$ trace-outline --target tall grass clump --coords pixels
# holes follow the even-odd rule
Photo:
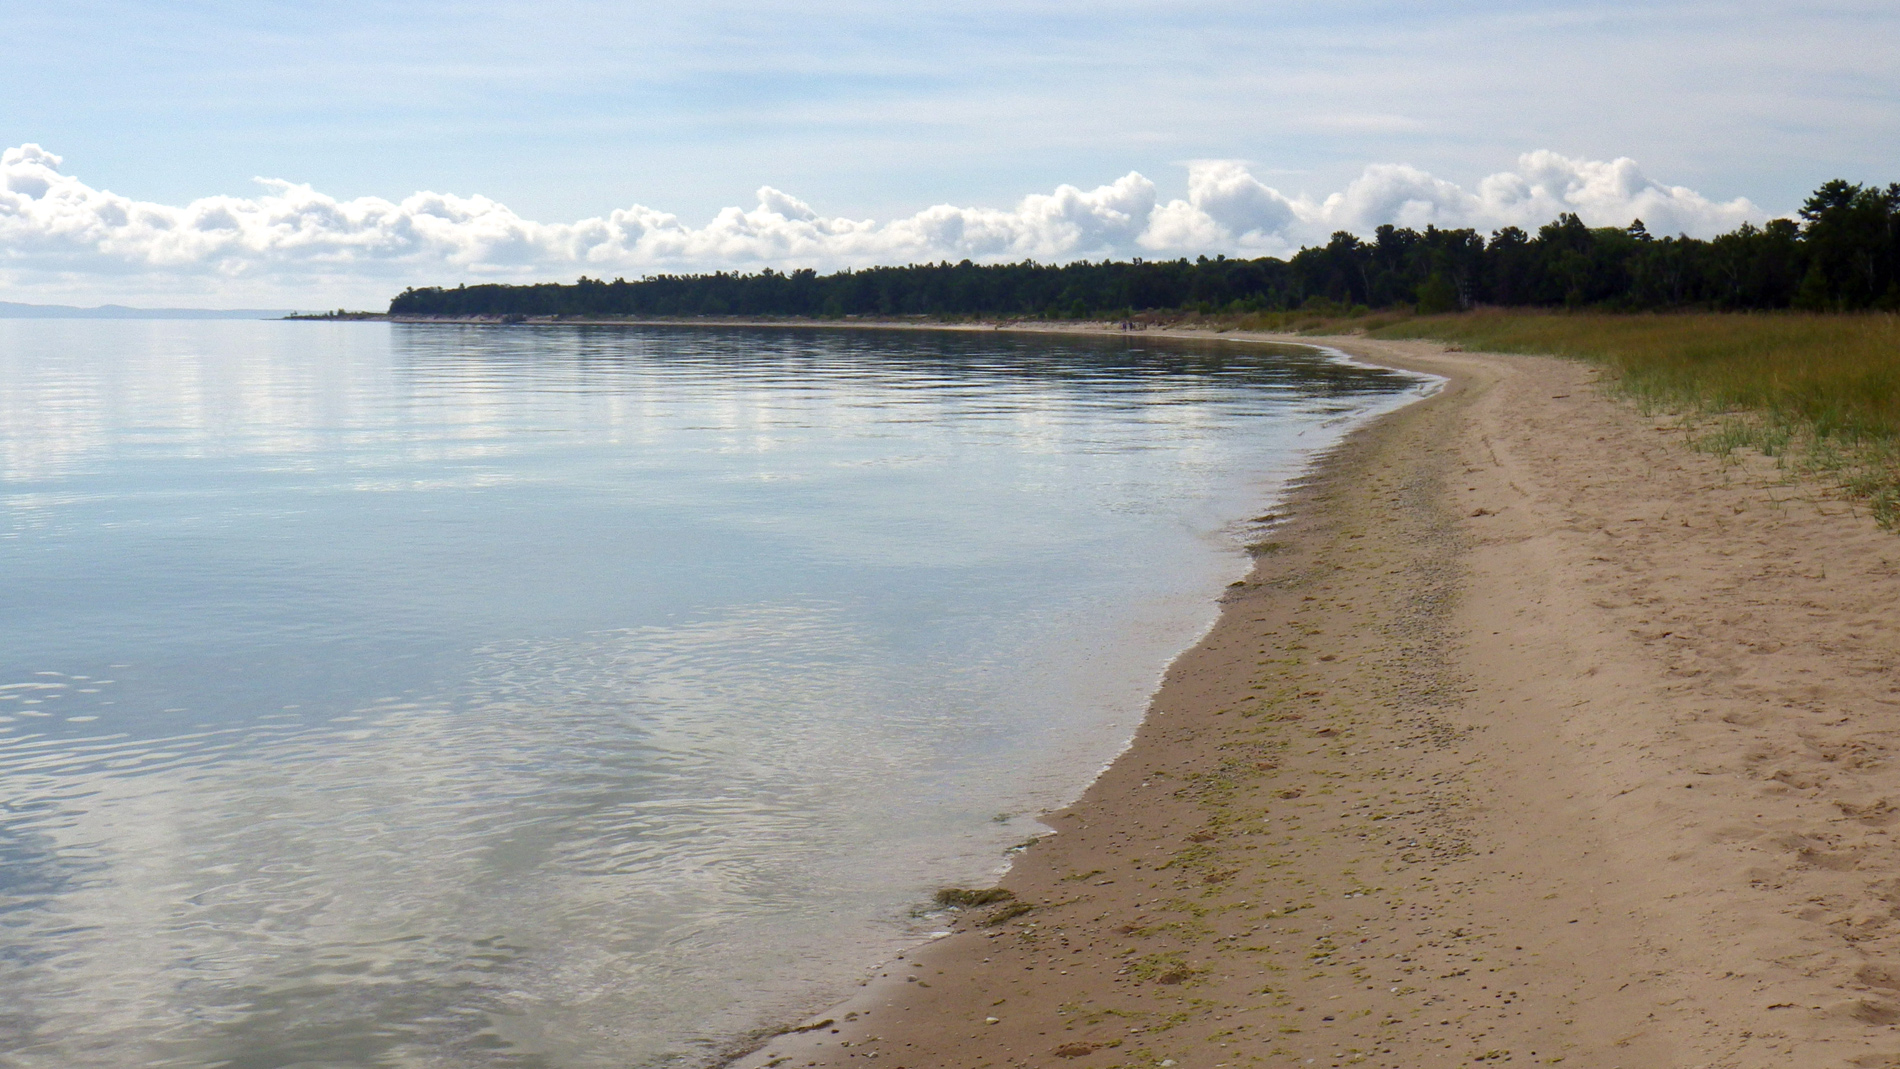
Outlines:
[[[1698,440],[1704,447],[1723,454],[1744,446],[1791,460],[1803,470],[1829,478],[1850,496],[1866,501],[1884,526],[1900,526],[1900,317],[1890,314],[1655,314],[1478,312],[1455,315],[1418,317],[1370,331],[1375,337],[1436,339],[1488,351],[1547,354],[1580,358],[1602,365],[1617,388],[1650,410],[1679,412],[1690,418],[1714,419],[1716,429]]]

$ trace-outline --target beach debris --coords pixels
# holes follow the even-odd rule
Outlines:
[[[1013,893],[1000,887],[977,889],[948,887],[938,890],[933,899],[938,906],[954,908],[974,908],[1014,899]]]
[[[829,1028],[836,1024],[836,1020],[831,1017],[812,1024],[790,1028],[783,1034],[798,1034],[807,1033]]]
[[[998,909],[984,918],[981,924],[985,927],[996,927],[1027,913],[1032,911],[1035,907],[1031,904],[1020,902],[1016,902]]]

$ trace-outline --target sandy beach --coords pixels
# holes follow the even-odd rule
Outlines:
[[[857,996],[739,1060],[741,1069],[768,1067],[1287,1066],[1900,1066],[1900,861],[1890,835],[1900,815],[1900,646],[1891,617],[1900,600],[1900,540],[1845,504],[1783,480],[1771,460],[1719,458],[1690,449],[1678,425],[1603,394],[1588,364],[1354,339],[1319,339],[1369,360],[1448,376],[1446,389],[1353,435],[1294,496],[1250,578],[1231,589],[1215,630],[1175,662],[1131,748],[1072,806],[1044,818],[1056,833],[1025,853],[1003,883],[1014,899],[956,914],[953,934],[886,964]]]

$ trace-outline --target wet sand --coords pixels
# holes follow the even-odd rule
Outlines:
[[[954,934],[888,963],[858,996],[738,1061],[739,1067],[1272,1066],[1900,1066],[1900,861],[1890,837],[1900,813],[1899,539],[1847,506],[1783,482],[1768,460],[1727,461],[1688,449],[1682,430],[1600,393],[1587,364],[1445,351],[1434,344],[1327,339],[1365,359],[1449,376],[1446,389],[1353,435],[1294,497],[1251,577],[1231,590],[1215,630],[1174,664],[1131,748],[1071,807],[1044,818],[1058,832],[1027,852],[1003,882],[1015,900],[957,914]]]

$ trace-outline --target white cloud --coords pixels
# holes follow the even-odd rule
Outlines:
[[[1279,192],[1262,184],[1238,161],[1197,161],[1189,165],[1189,198],[1185,201],[1173,200],[1156,212],[1148,231],[1142,235],[1142,245],[1155,250],[1206,250],[1245,246],[1282,247],[1301,221],[1296,205]]]
[[[1133,254],[1283,253],[1342,229],[1365,234],[1384,222],[1413,227],[1533,228],[1564,212],[1576,212],[1590,225],[1623,225],[1640,216],[1654,232],[1718,233],[1765,214],[1745,199],[1714,203],[1691,189],[1652,182],[1628,159],[1586,162],[1539,150],[1519,158],[1517,169],[1483,178],[1475,192],[1407,165],[1371,165],[1343,190],[1320,198],[1287,195],[1259,181],[1243,162],[1215,160],[1189,164],[1187,198],[1160,202],[1154,182],[1135,172],[1089,191],[1069,184],[1000,209],[938,205],[887,223],[827,216],[783,191],[763,186],[754,209],[726,208],[701,227],[640,204],[569,224],[532,222],[489,198],[420,192],[396,202],[374,197],[338,200],[306,185],[267,179],[256,197],[214,196],[175,206],[139,201],[91,187],[61,170],[62,158],[29,143],[0,154],[0,271],[14,300],[37,292],[87,290],[110,299],[123,292],[294,298],[291,303],[311,304],[312,293],[375,296],[399,284],[630,275],[658,272],[810,266],[821,268],[960,259],[1056,261]]]
[[[1547,220],[1554,211],[1571,210],[1593,225],[1619,225],[1640,217],[1654,233],[1684,232],[1704,236],[1729,230],[1746,221],[1761,221],[1765,213],[1744,198],[1716,204],[1687,187],[1661,185],[1644,176],[1634,161],[1624,157],[1610,162],[1572,160],[1546,150],[1520,156],[1518,173],[1494,174],[1480,183],[1479,198],[1488,212],[1524,227]]]
[[[1578,160],[1541,150],[1520,156],[1517,170],[1484,177],[1475,193],[1409,165],[1373,164],[1343,190],[1320,198],[1287,196],[1255,179],[1243,164],[1233,161],[1198,161],[1189,166],[1189,199],[1171,201],[1158,210],[1142,242],[1150,248],[1191,251],[1194,245],[1226,250],[1278,252],[1290,246],[1323,241],[1331,232],[1343,230],[1366,235],[1384,223],[1405,227],[1473,228],[1486,233],[1509,225],[1532,230],[1564,213],[1576,213],[1590,226],[1622,226],[1641,218],[1653,233],[1711,236],[1768,215],[1746,198],[1717,203],[1686,187],[1662,185],[1646,177],[1633,160],[1622,158],[1609,162]]]

